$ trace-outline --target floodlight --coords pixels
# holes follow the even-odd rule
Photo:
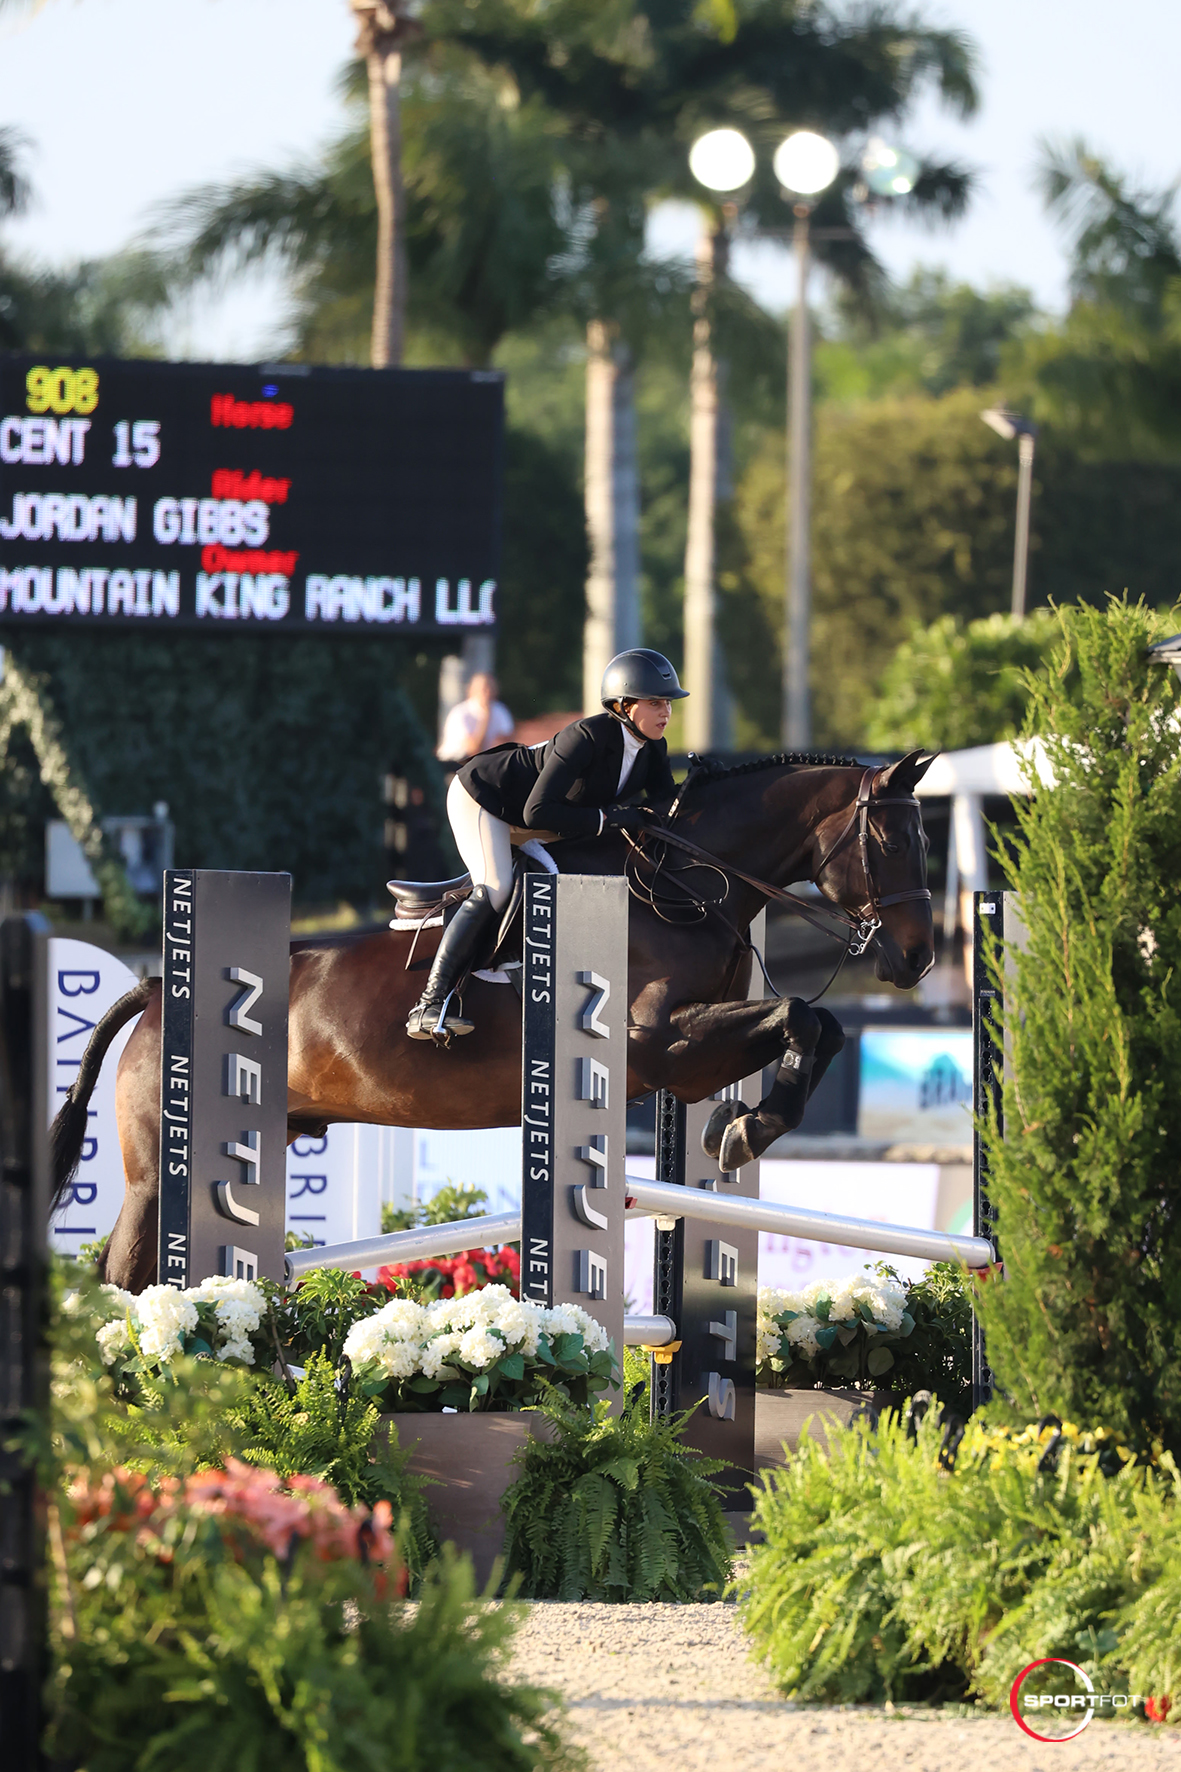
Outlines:
[[[811,131],[797,131],[783,141],[775,153],[773,163],[775,173],[781,185],[788,191],[802,195],[815,195],[827,188],[836,177],[840,166],[839,155],[834,145],[824,137]]]
[[[1027,418],[1003,408],[982,410],[980,417],[993,431],[1005,440],[1009,441],[1025,436],[1036,437],[1037,427]]]
[[[693,144],[689,156],[689,165],[694,178],[707,189],[720,193],[734,191],[749,182],[755,170],[755,155],[743,133],[731,128],[719,128],[704,134]]]
[[[919,172],[919,164],[916,158],[905,150],[892,145],[879,137],[870,138],[860,162],[866,183],[876,195],[888,197],[906,195],[913,189]]]

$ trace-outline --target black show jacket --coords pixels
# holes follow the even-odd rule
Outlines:
[[[563,837],[591,837],[599,832],[599,811],[619,801],[619,775],[624,757],[623,727],[611,714],[603,713],[571,723],[541,748],[506,744],[473,757],[457,773],[462,784],[482,808],[511,825],[558,832]],[[646,741],[637,753],[622,792],[629,801],[642,794],[653,803],[671,799],[676,791],[664,739]]]

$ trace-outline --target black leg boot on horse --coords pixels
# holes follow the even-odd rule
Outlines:
[[[802,998],[790,1000],[784,1056],[771,1089],[753,1112],[742,1102],[721,1102],[711,1115],[701,1139],[704,1152],[729,1172],[761,1156],[777,1138],[800,1125],[809,1098],[846,1041],[838,1020],[828,1010],[811,1008]]]
[[[485,885],[478,885],[460,906],[444,932],[434,959],[423,995],[410,1012],[406,1026],[408,1037],[418,1040],[437,1039],[445,1043],[448,1037],[466,1035],[474,1031],[474,1023],[464,1017],[458,1004],[452,1004],[456,984],[479,956],[480,949],[495,922],[497,914]]]

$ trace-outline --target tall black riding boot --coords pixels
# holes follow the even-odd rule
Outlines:
[[[462,1016],[458,1006],[452,1007],[450,1000],[456,982],[477,956],[480,946],[496,916],[486,885],[478,885],[461,905],[443,934],[422,996],[409,1015],[405,1029],[409,1037],[422,1040],[470,1034],[475,1024]]]

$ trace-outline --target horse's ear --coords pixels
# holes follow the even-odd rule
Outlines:
[[[885,768],[877,779],[876,791],[879,796],[888,791],[911,794],[939,753],[926,754],[920,749],[912,752]]]

